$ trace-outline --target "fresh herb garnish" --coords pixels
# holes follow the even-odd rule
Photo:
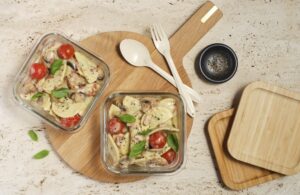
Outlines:
[[[153,129],[147,129],[147,130],[139,132],[138,134],[141,135],[145,136],[149,134],[151,132],[152,132]]]
[[[69,93],[69,89],[67,88],[59,88],[61,89],[53,90],[51,93],[51,95],[54,97],[59,98],[66,97]]]
[[[127,123],[134,123],[136,120],[137,119],[133,116],[129,114],[124,114],[120,116],[119,117],[119,118],[122,122]]]
[[[34,94],[31,98],[31,100],[35,100],[42,96],[44,94],[42,92],[38,92]]]
[[[37,153],[32,157],[35,159],[41,159],[47,156],[48,156],[49,152],[48,150],[41,150],[41,151]]]
[[[34,141],[38,141],[38,135],[34,132],[36,131],[30,130],[28,132],[29,137]]]
[[[146,142],[147,141],[143,141],[139,142],[134,145],[133,146],[129,154],[129,158],[133,158],[137,156],[143,152],[145,148]]]
[[[173,134],[169,134],[167,137],[167,142],[170,147],[175,151],[177,152],[178,150],[179,144],[178,146],[178,141],[177,137]]]
[[[58,71],[63,64],[63,61],[61,59],[58,59],[54,60],[54,61],[51,65],[50,69],[50,73],[53,75]]]

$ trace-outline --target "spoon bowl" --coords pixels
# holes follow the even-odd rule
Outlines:
[[[143,43],[130,39],[124,39],[120,44],[120,50],[122,55],[127,62],[131,65],[138,67],[147,67],[153,70],[164,78],[168,81],[173,85],[176,86],[174,79],[170,74],[166,72],[157,65],[152,61],[150,53],[146,46],[143,45]],[[199,94],[194,90],[188,86],[184,85],[185,91],[190,94],[193,100],[198,103],[201,102],[201,98]]]
[[[120,44],[120,49],[121,53],[127,62],[135,66],[148,66],[148,64],[151,60],[151,57],[149,51],[142,43],[132,39],[124,39]]]

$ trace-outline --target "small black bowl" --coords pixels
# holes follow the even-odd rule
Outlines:
[[[236,55],[234,51],[228,46],[224,44],[219,43],[215,43],[210,45],[205,48],[199,53],[195,63],[196,72],[201,75],[207,80],[213,83],[223,83],[231,79],[235,74],[237,70],[238,64],[238,60]]]

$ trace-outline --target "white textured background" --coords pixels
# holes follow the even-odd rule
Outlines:
[[[10,91],[14,76],[27,56],[35,41],[44,33],[51,31],[59,31],[63,32],[77,41],[99,32],[120,30],[133,31],[143,33],[150,24],[159,21],[170,35],[205,1],[201,0],[134,0],[130,1],[112,0],[106,1],[84,0],[69,1],[57,0],[1,0],[0,5],[0,104],[0,194],[112,194],[118,192],[125,194],[220,194],[238,193],[226,189],[220,184],[207,143],[207,139],[204,132],[204,127],[207,120],[211,115],[231,107],[234,99],[242,88],[251,81],[262,80],[282,86],[288,89],[300,92],[300,0],[294,0],[215,0],[216,5],[224,12],[224,16],[219,22],[189,53],[183,61],[194,88],[203,95],[203,103],[198,106],[198,111],[188,143],[188,161],[184,170],[174,176],[156,177],[151,177],[142,181],[126,184],[106,184],[91,180],[80,175],[66,166],[55,154],[45,136],[39,120],[24,111],[13,102]],[[205,46],[215,42],[220,42],[230,45],[236,52],[239,58],[239,68],[235,77],[227,83],[219,85],[211,85],[204,82],[197,77],[194,70],[194,60],[198,52]],[[239,192],[243,194],[300,194],[300,174],[286,177]],[[51,149],[50,155],[42,160],[33,160],[31,155],[42,149]],[[29,129],[39,130],[40,141],[36,143],[31,141],[27,135]]]

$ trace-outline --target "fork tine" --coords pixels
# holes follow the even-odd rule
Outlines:
[[[160,40],[159,31],[158,33],[157,25],[155,24],[153,24],[153,28],[156,35],[158,39],[159,40]]]
[[[165,38],[163,39],[168,39],[168,38],[164,30],[163,29],[161,24],[158,24],[158,28],[159,28],[162,39]]]
[[[157,31],[157,29],[155,25],[156,24],[152,25],[152,31],[154,35],[155,39],[155,41],[160,41],[160,37]]]
[[[153,24],[151,27],[150,25],[150,29],[151,35],[153,40],[156,41],[157,39],[155,34]]]
[[[157,25],[157,24],[152,25],[154,26],[154,31],[156,35],[158,41],[161,41],[162,39],[161,35],[160,34],[159,29]]]

